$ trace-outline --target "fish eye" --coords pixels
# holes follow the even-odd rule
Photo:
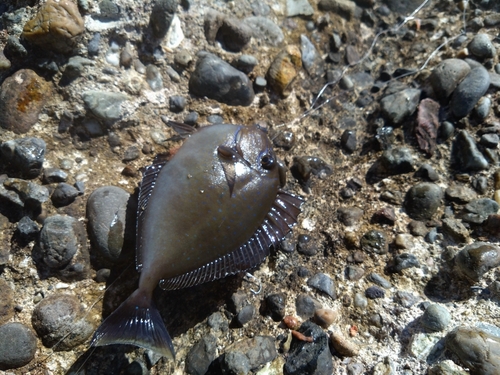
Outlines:
[[[266,152],[261,155],[261,165],[264,169],[268,170],[272,168],[276,164],[276,160],[273,154],[269,153]]]

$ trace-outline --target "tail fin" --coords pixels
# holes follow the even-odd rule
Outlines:
[[[145,298],[145,295],[138,289],[127,298],[112,314],[108,316],[95,332],[91,342],[91,346],[102,346],[114,344],[129,344],[152,350],[172,360],[175,356],[173,345],[170,337],[161,317],[151,298]]]

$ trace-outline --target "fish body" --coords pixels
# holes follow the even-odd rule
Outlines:
[[[284,192],[280,189],[284,184],[284,167],[273,152],[271,141],[260,127],[225,124],[207,126],[195,131],[183,124],[171,123],[175,129],[188,134],[188,138],[170,161],[149,166],[144,173],[141,185],[138,208],[136,266],[140,274],[138,289],[116,310],[103,322],[94,335],[91,345],[131,344],[151,349],[169,358],[173,358],[174,352],[170,337],[152,300],[153,291],[158,284],[165,289],[179,289],[222,278],[245,270],[261,263],[269,253],[270,246],[275,245],[288,233],[296,222],[302,202],[301,198]]]

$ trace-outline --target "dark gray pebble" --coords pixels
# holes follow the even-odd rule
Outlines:
[[[406,308],[410,308],[417,303],[420,299],[419,297],[414,295],[413,293],[404,291],[397,291],[394,298],[400,305]]]
[[[442,233],[452,239],[458,243],[464,243],[468,240],[469,236],[469,232],[465,226],[460,221],[453,218],[444,218],[442,221]]]
[[[252,36],[252,29],[245,22],[240,20],[235,17],[228,16],[212,9],[208,9],[205,13],[204,26],[205,35],[208,42],[213,45],[216,40],[221,43],[222,47],[232,52],[239,52],[248,44]]]
[[[489,37],[487,34],[480,33],[476,34],[468,46],[469,51],[475,56],[481,59],[491,58],[496,55],[496,50]]]
[[[357,148],[356,130],[345,130],[342,135],[341,138],[341,145],[344,150],[349,153],[350,153],[354,152]]]
[[[400,146],[386,149],[378,159],[377,159],[368,172],[367,178],[369,182],[375,182],[389,175],[395,175],[407,173],[414,171],[415,159],[410,149]]]
[[[21,367],[26,365],[32,361],[35,356],[37,348],[37,341],[35,335],[31,329],[20,323],[16,322],[12,322],[0,326],[0,337],[2,338],[0,341],[0,370],[7,370]]]
[[[236,68],[246,74],[250,73],[258,63],[258,60],[254,56],[245,54],[240,56],[233,63]]]
[[[418,105],[421,93],[419,89],[408,88],[396,93],[385,96],[380,102],[382,114],[392,123],[397,125],[402,123],[403,120],[414,113]]]
[[[281,131],[275,136],[277,137],[273,137],[273,141],[274,145],[288,151],[288,150],[292,149],[295,144],[295,142],[296,138],[294,133],[290,131]]]
[[[87,46],[87,49],[89,56],[96,56],[99,54],[100,46],[100,41],[101,37],[100,33],[95,33],[92,37]]]
[[[40,229],[37,223],[32,220],[27,216],[25,216],[18,222],[17,227],[17,232],[22,240],[25,241],[29,241],[35,239],[38,235],[40,231]]]
[[[492,133],[489,133],[482,135],[480,140],[480,144],[488,148],[495,149],[496,149],[500,141],[499,135]]]
[[[223,358],[222,367],[222,373],[225,374],[232,375],[245,374],[249,374],[251,369],[248,357],[244,354],[238,351],[230,351],[232,352],[225,353]]]
[[[376,299],[385,297],[385,291],[379,287],[377,286],[371,286],[365,290],[365,296],[370,299]]]
[[[216,337],[211,334],[202,337],[189,351],[186,357],[186,372],[190,375],[205,375],[207,372],[210,365],[214,360],[216,356],[216,351],[217,347],[216,342]]]
[[[476,115],[479,120],[484,121],[487,117],[490,111],[492,103],[491,99],[489,97],[483,96],[478,102],[474,110]]]
[[[308,295],[304,294],[300,294],[296,299],[296,311],[299,316],[304,319],[308,319],[314,316],[315,310],[322,308],[322,306],[320,302]]]
[[[393,271],[396,272],[400,272],[405,269],[415,267],[419,267],[420,265],[417,258],[412,254],[407,253],[403,253],[398,255],[394,257],[394,262]]]
[[[235,318],[235,321],[239,327],[243,327],[246,323],[250,322],[254,316],[255,312],[255,309],[253,305],[249,304],[248,304],[242,308],[238,313]]]
[[[252,35],[255,39],[267,44],[274,46],[279,46],[283,42],[284,38],[283,30],[277,25],[269,18],[261,16],[245,17],[244,22],[250,27],[252,31]]]
[[[357,224],[362,217],[364,212],[363,211],[363,210],[357,207],[340,207],[337,211],[337,216],[340,222],[341,221],[344,225],[349,226],[351,226]]]
[[[438,140],[442,142],[444,142],[450,138],[454,133],[455,132],[455,128],[453,124],[449,121],[446,121],[442,122],[438,130]]]
[[[439,180],[439,176],[438,174],[435,170],[430,164],[425,163],[420,166],[420,167],[415,173],[415,177],[420,177],[427,180],[431,182],[435,182]]]
[[[472,185],[475,190],[480,194],[484,194],[487,192],[488,186],[488,179],[484,176],[476,176],[472,181]]]
[[[266,310],[273,320],[277,322],[282,320],[285,316],[286,300],[286,296],[282,293],[275,293],[269,295],[265,298],[265,302]]]
[[[223,314],[219,312],[215,312],[208,317],[207,322],[208,326],[214,330],[217,331],[227,332],[229,329],[229,323],[228,321]]]
[[[178,113],[182,112],[185,108],[187,104],[187,99],[182,96],[178,95],[174,95],[169,98],[169,105],[170,111],[175,112],[173,113]]]
[[[406,196],[405,205],[406,212],[412,219],[419,220],[430,220],[442,203],[443,193],[441,187],[433,183],[423,182],[411,187]]]
[[[58,184],[54,190],[52,194],[51,199],[55,207],[59,207],[68,205],[72,203],[80,193],[76,188],[68,184],[63,182]]]
[[[130,201],[130,194],[118,187],[110,186],[106,186],[96,189],[89,197],[87,203],[87,213],[89,237],[93,246],[107,259],[114,262],[126,260],[128,255],[127,251],[123,252],[124,244],[134,241],[135,234],[127,235],[126,228],[135,226],[135,211],[134,206]],[[136,233],[132,229],[131,233]]]
[[[178,0],[156,0],[152,9],[150,17],[150,24],[154,37],[160,39],[166,36],[171,24],[176,11]]]
[[[360,280],[363,276],[365,272],[365,270],[358,266],[351,265],[347,266],[345,271],[346,277],[348,280],[352,281],[356,281]]]
[[[133,161],[134,160],[138,159],[140,155],[140,151],[138,147],[134,145],[128,147],[127,148],[124,153],[123,159],[121,159],[125,162]]]
[[[191,111],[193,112],[189,112],[184,119],[184,123],[185,123],[192,126],[196,124],[198,120],[199,116],[197,112]]]
[[[296,242],[289,238],[286,238],[281,241],[279,246],[279,250],[284,252],[286,253],[290,253],[294,251],[296,247]]]
[[[328,337],[322,328],[311,322],[307,321],[302,324],[298,331],[308,337],[312,337],[314,342],[307,342],[293,338],[286,362],[283,368],[284,375],[320,375],[333,373],[333,369],[332,356],[329,349],[328,341]]]
[[[443,100],[448,98],[462,80],[471,70],[469,65],[464,60],[454,58],[450,59],[447,59],[443,61],[434,68],[429,78],[429,79],[434,91],[439,98]]]
[[[247,106],[252,103],[255,95],[250,81],[246,75],[218,57],[208,52],[199,52],[195,70],[191,75],[189,83],[189,89],[192,94],[203,97],[204,96],[229,105],[238,105]]]
[[[3,186],[9,190],[13,191],[17,194],[19,198],[23,203],[25,208],[39,208],[41,204],[47,201],[49,197],[49,191],[45,186],[41,186],[33,182],[15,178],[8,178],[3,181]]]
[[[362,250],[368,253],[379,254],[384,254],[388,252],[388,245],[386,237],[382,232],[375,230],[371,230],[363,235],[360,241],[360,243]]]
[[[68,178],[68,174],[62,170],[57,168],[45,168],[43,171],[43,182],[47,184],[55,183],[60,182],[66,182],[67,178]]]
[[[463,221],[476,224],[480,224],[484,222],[490,214],[496,214],[500,207],[498,203],[492,199],[488,198],[480,198],[474,200],[469,203],[464,207],[464,211],[461,217]]]
[[[454,116],[458,118],[463,118],[471,112],[480,99],[486,92],[490,84],[490,77],[487,70],[481,66],[472,69],[460,83],[454,91],[450,103],[450,108]]]
[[[100,268],[96,273],[95,281],[102,283],[103,282],[107,282],[111,274],[111,270],[107,268]]]
[[[65,294],[54,294],[44,299],[36,305],[32,317],[32,323],[33,327],[42,340],[45,347],[52,347],[57,344],[57,350],[69,350],[83,343],[90,335],[95,328],[84,318],[85,311],[83,307],[76,296]]]
[[[489,166],[488,162],[484,156],[479,150],[473,137],[465,130],[462,130],[458,132],[453,145],[453,153],[455,156],[458,168],[464,172],[486,170]]]
[[[323,273],[318,273],[307,280],[307,285],[329,296],[333,299],[336,299],[336,295],[335,284],[333,280],[327,275]]]
[[[305,235],[301,234],[303,235],[299,235],[297,243],[297,251],[307,256],[312,256],[316,254],[319,250],[319,247],[316,241],[312,239],[309,235]]]
[[[481,242],[477,242],[466,246],[455,256],[455,263],[460,274],[465,276],[475,282],[479,281],[483,275],[491,269],[500,266],[500,247],[491,243]]]
[[[0,147],[2,157],[6,159],[10,164],[21,172],[21,176],[27,178],[36,178],[41,172],[46,149],[46,145],[45,141],[39,138],[21,138],[3,142]]]
[[[380,286],[386,289],[389,289],[392,285],[391,283],[382,276],[376,273],[372,273],[368,275],[367,279]]]
[[[313,43],[309,39],[306,35],[302,34],[300,36],[300,45],[301,51],[302,65],[311,78],[315,78],[320,77],[324,75],[324,70],[325,66],[323,59],[320,54],[316,49]]]
[[[449,311],[444,306],[437,304],[430,304],[426,309],[424,313],[421,318],[421,325],[428,330],[434,332],[443,331],[449,324],[451,320],[451,315]]]

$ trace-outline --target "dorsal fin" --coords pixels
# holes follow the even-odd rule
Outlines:
[[[153,190],[155,186],[158,175],[166,162],[156,162],[151,165],[147,166],[143,174],[143,175],[139,191],[136,226],[136,268],[139,273],[142,268],[142,250],[141,246],[142,242],[141,235],[141,231],[143,216],[146,209]]]
[[[196,132],[197,132],[197,129],[190,125],[162,118],[162,119],[167,125],[171,127],[182,137],[187,137]]]
[[[277,246],[296,224],[304,199],[299,196],[279,190],[277,196],[273,205],[263,222],[249,240],[233,252],[227,254],[199,268],[182,275],[166,280],[160,280],[160,287],[166,290],[180,289],[193,286],[207,282],[212,281],[245,271],[254,267],[261,263],[269,254],[271,246]]]

